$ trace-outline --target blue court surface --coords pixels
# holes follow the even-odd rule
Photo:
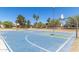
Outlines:
[[[52,32],[38,31],[1,31],[1,35],[3,38],[4,42],[6,46],[10,52],[55,52],[64,51],[68,51],[72,44],[75,39],[75,35],[72,34],[74,33],[69,33],[63,32],[65,33],[61,32]]]

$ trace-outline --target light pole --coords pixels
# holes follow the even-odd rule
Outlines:
[[[60,20],[64,20],[65,19],[63,14],[61,14],[60,19]],[[63,26],[62,23],[61,26]]]

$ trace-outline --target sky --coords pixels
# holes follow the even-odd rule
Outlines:
[[[13,8],[9,7],[2,7],[4,8],[0,7],[0,21],[5,21],[9,20],[10,21],[15,22],[18,15],[22,15],[27,19],[25,20],[30,20],[33,24],[35,21],[33,17],[33,14],[39,15],[40,19],[39,17],[39,21],[43,22],[47,22],[46,21],[48,17],[53,18],[52,15],[53,17],[53,12],[51,6],[50,8],[48,7],[38,7],[40,8],[36,7],[13,7],[15,8],[11,7]]]
[[[44,23],[48,20],[46,19],[50,17],[52,20],[54,18],[55,19],[60,18],[61,14],[63,14],[65,18],[69,17],[70,16],[74,16],[79,15],[79,8],[77,7],[53,7],[55,8],[51,7],[0,7],[0,21],[10,21],[15,22],[18,15],[22,15],[27,19],[25,20],[30,20],[32,24],[36,22],[35,21],[33,18],[33,14],[39,15],[40,19],[39,17],[39,21],[44,22]]]
[[[61,16],[62,13],[66,19],[68,17],[70,16],[74,16],[79,15],[79,7],[57,7],[55,8],[54,9],[54,18],[60,18]]]
[[[65,24],[68,19],[67,18],[71,16],[79,16],[79,7],[57,7],[53,8],[54,10],[53,9],[54,13],[54,19],[62,18],[61,17],[62,13],[64,17],[64,20],[61,21],[62,24]]]

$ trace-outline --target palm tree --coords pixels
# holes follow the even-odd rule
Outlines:
[[[47,20],[47,24],[46,27],[49,28],[50,23],[51,19],[50,16]]]
[[[26,21],[24,16],[20,15],[18,15],[16,22],[17,23],[19,24],[21,28],[24,27],[25,27],[25,25]]]
[[[37,22],[38,22],[39,16],[34,14],[33,13],[33,17],[36,21]]]
[[[37,28],[38,19],[39,21],[39,16],[34,14],[33,13],[33,17],[36,21],[36,26]]]
[[[49,23],[51,19],[50,16],[47,20],[48,24]]]

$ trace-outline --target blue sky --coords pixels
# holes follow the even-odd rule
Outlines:
[[[65,18],[69,17],[70,16],[74,16],[79,15],[79,8],[77,7],[57,7],[55,8],[54,9],[54,18],[60,18],[60,15],[63,14]]]
[[[39,15],[40,16],[39,21],[46,22],[47,18],[49,17],[53,19],[53,18],[57,19],[55,18],[60,18],[60,15],[63,14],[66,19],[67,17],[72,16],[79,15],[79,8],[77,7],[53,7],[55,8],[49,7],[35,7],[37,8],[31,7],[0,7],[0,21],[4,21],[8,20],[14,22],[15,22],[16,18],[19,14],[23,15],[26,19],[26,20],[30,20],[33,24],[35,21],[33,18],[33,14]]]
[[[26,19],[26,20],[30,20],[33,24],[35,21],[33,18],[33,14],[39,15],[40,16],[39,21],[46,22],[47,18],[49,17],[53,18],[52,15],[53,17],[53,13],[52,8],[43,8],[39,7],[41,8],[35,7],[37,8],[32,7],[28,8],[30,7],[15,7],[17,8],[13,7],[15,8],[11,7],[13,8],[9,7],[10,8],[6,7],[7,8],[3,7],[5,8],[0,7],[0,21],[4,21],[8,20],[14,22],[15,22],[16,18],[19,14],[23,15]]]
[[[79,7],[55,7],[53,11],[54,11],[54,18],[57,19],[61,17],[61,14],[65,15],[64,16],[64,18],[68,18],[67,17],[79,15]],[[67,21],[67,19],[64,19],[64,20],[60,22],[63,24],[65,24],[65,21]]]

